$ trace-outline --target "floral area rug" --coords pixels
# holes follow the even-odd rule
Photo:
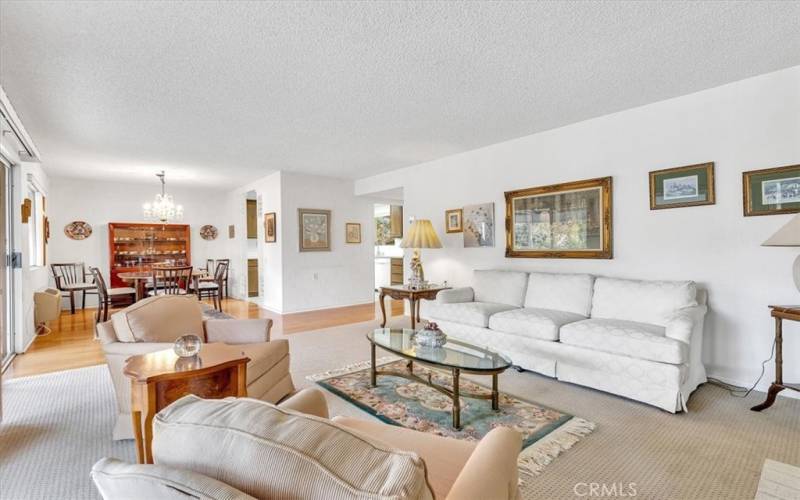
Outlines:
[[[423,384],[399,376],[379,375],[377,388],[370,388],[369,361],[307,377],[309,379],[361,409],[387,423],[446,437],[476,441],[498,426],[507,426],[519,431],[523,437],[523,448],[518,463],[521,475],[538,475],[547,464],[593,430],[596,424],[548,407],[525,401],[501,391],[499,400],[500,410],[496,412],[491,409],[491,400],[461,397],[461,430],[452,429],[452,401],[449,397]],[[452,378],[448,372],[431,369],[416,363],[413,372],[425,379],[430,375],[435,383],[452,389]],[[407,361],[394,358],[381,358],[377,363],[381,369],[400,372],[405,371]],[[462,377],[459,388],[463,393],[490,394],[490,389]]]

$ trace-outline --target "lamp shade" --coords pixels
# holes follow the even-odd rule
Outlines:
[[[442,245],[432,225],[430,220],[422,219],[416,219],[411,225],[400,244],[401,248],[442,248]]]
[[[800,213],[793,218],[762,244],[762,246],[775,246],[798,247],[800,246]]]

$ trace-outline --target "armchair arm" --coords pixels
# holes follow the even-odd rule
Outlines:
[[[206,338],[207,343],[220,342],[228,344],[245,344],[266,342],[270,342],[270,331],[273,323],[271,319],[243,319],[235,320],[229,319],[217,320],[212,319],[204,321]]]
[[[470,287],[463,287],[440,291],[437,295],[436,300],[440,304],[470,302],[474,301],[474,290]]]
[[[518,432],[508,427],[497,427],[491,431],[480,441],[462,469],[447,496],[447,500],[492,499],[518,499],[518,471],[517,460],[521,449],[522,439]]]
[[[298,412],[323,418],[329,418],[327,403],[323,392],[315,388],[306,388],[290,397],[277,405],[279,408],[292,410]]]
[[[691,344],[692,333],[696,324],[702,322],[707,310],[706,305],[698,305],[682,308],[676,311],[668,318],[665,327],[665,336],[683,342],[687,344]]]

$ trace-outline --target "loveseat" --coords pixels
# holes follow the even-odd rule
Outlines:
[[[516,366],[565,381],[594,388],[653,405],[671,412],[686,410],[687,397],[707,378],[701,356],[704,317],[707,311],[705,294],[692,281],[648,281],[597,277],[586,274],[563,274],[511,271],[475,270],[472,286],[441,291],[434,302],[423,304],[422,316],[435,322],[449,336],[492,349],[508,356]]]
[[[113,431],[113,440],[133,439],[130,381],[123,372],[126,360],[133,355],[143,354],[172,348],[175,340],[182,335],[195,334],[201,337],[204,342],[218,342],[238,345],[250,360],[247,365],[247,396],[275,403],[294,391],[294,387],[290,372],[289,343],[284,339],[270,340],[271,319],[203,319],[202,306],[193,296],[165,295],[145,299],[115,313],[108,322],[97,323],[97,334],[104,352],[116,394],[118,413],[117,421]]]
[[[507,427],[494,428],[478,443],[433,435],[378,422],[346,417],[329,419],[325,396],[319,389],[309,387],[276,406],[247,398],[214,400],[205,400],[189,395],[175,402],[157,414],[154,420],[153,451],[155,465],[136,465],[109,458],[101,459],[92,469],[92,477],[104,500],[140,498],[165,500],[195,498],[207,500],[251,500],[255,498],[334,499],[430,499],[465,500],[478,499],[511,500],[519,498],[517,460],[522,442],[520,433]]]

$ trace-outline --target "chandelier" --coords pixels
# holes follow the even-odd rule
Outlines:
[[[155,175],[160,179],[161,185],[161,193],[155,195],[154,203],[145,203],[143,206],[143,214],[145,219],[163,222],[167,222],[171,220],[181,220],[183,217],[183,209],[182,205],[175,205],[174,201],[172,196],[166,193],[165,186],[165,173],[163,170]]]

